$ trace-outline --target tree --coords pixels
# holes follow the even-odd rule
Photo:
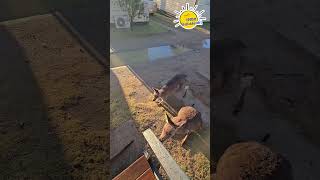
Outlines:
[[[118,3],[120,7],[123,11],[127,12],[129,17],[130,22],[130,26],[131,32],[133,29],[133,19],[138,15],[144,11],[144,7],[143,0],[118,0]]]

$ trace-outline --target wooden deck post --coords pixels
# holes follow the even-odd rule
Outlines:
[[[169,178],[173,180],[189,180],[190,178],[183,172],[179,166],[166,149],[154,134],[151,129],[148,129],[143,132],[143,134],[144,136],[159,161],[164,169]]]

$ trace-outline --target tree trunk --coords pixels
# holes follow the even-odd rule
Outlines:
[[[132,19],[131,21],[130,19],[130,30],[133,31],[133,26],[132,28],[133,23]]]
[[[130,17],[130,30],[133,31],[133,19],[134,18]]]

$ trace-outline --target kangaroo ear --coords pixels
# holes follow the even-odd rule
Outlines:
[[[177,127],[179,126],[175,125],[167,113],[165,114],[166,118],[166,122],[170,124],[172,126],[176,128]]]

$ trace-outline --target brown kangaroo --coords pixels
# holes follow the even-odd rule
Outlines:
[[[159,97],[161,100],[162,101],[157,101],[157,103],[160,103],[168,97],[168,96],[178,92],[178,91],[182,90],[182,88],[186,83],[187,82],[186,77],[188,77],[184,74],[177,74],[171,79],[160,89],[153,88],[153,101],[156,101]],[[184,86],[186,87],[185,90],[186,91],[188,90],[188,86]],[[186,93],[187,92],[183,93],[186,94]]]
[[[162,132],[159,139],[162,142],[169,138],[170,138],[176,135],[185,135],[184,139],[182,140],[182,144],[183,144],[189,135],[190,133],[195,132],[201,129],[202,127],[202,122],[201,113],[194,108],[190,106],[185,106],[180,109],[177,116],[172,118],[172,120],[166,113],[166,122],[162,130]]]

